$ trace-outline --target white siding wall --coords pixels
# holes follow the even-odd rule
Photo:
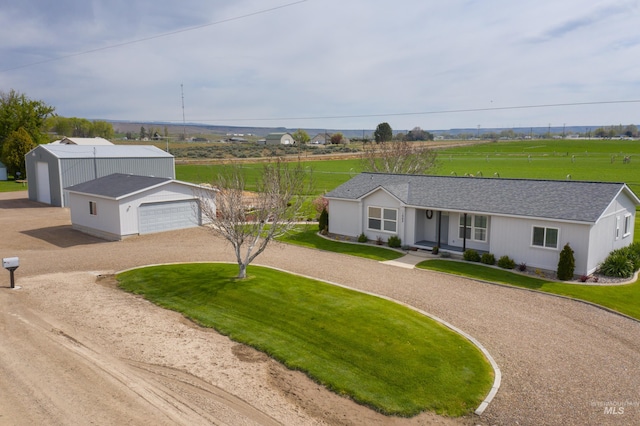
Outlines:
[[[360,210],[360,203],[357,201],[335,200],[333,199],[329,201],[329,232],[341,235],[352,236],[358,236],[362,231],[359,219],[361,215]]]
[[[370,240],[374,240],[379,237],[386,242],[390,236],[396,235],[400,237],[404,243],[405,239],[404,232],[402,231],[405,225],[405,209],[400,207],[400,202],[394,197],[383,190],[377,190],[363,200],[363,206],[361,214],[362,232],[364,232]],[[397,220],[397,233],[372,230],[368,228],[368,206],[398,209]]]
[[[636,210],[632,200],[623,193],[614,200],[605,213],[591,230],[587,267],[586,274],[594,272],[611,251],[627,246],[633,242],[634,228]],[[624,220],[626,215],[631,215],[631,233],[625,237],[624,234]],[[616,240],[616,229],[619,223],[619,236]]]
[[[571,223],[561,223],[548,221],[503,217],[492,217],[490,229],[490,251],[498,258],[504,255],[508,255],[518,264],[524,262],[530,267],[556,271],[560,252],[567,242],[574,251],[575,263],[575,274],[587,273],[588,241],[591,226]],[[533,226],[559,228],[558,249],[544,248],[532,246],[532,234]]]
[[[71,220],[74,228],[90,234],[109,239],[119,239],[120,233],[120,227],[118,201],[74,193],[70,193],[68,198],[71,215]],[[96,202],[97,211],[97,215],[91,215],[89,205],[90,201]]]

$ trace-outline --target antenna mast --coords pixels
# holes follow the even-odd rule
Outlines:
[[[183,140],[187,141],[186,140],[186,124],[185,119],[184,102],[184,98],[183,85],[181,82],[181,91],[182,105],[183,125]]]

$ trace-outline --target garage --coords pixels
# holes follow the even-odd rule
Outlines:
[[[143,204],[139,208],[139,233],[144,234],[189,228],[201,225],[201,214],[199,205],[196,200],[179,201]]]
[[[131,236],[197,227],[205,223],[202,213],[202,203],[207,203],[207,211],[211,210],[215,214],[214,196],[216,192],[210,188],[166,178],[120,174],[114,174],[65,188],[70,208],[72,227],[83,232],[109,240],[119,240]]]

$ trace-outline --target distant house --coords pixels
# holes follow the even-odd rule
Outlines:
[[[68,137],[63,137],[63,139],[55,141],[48,145],[75,145],[92,146],[96,146],[113,145],[113,143],[103,138],[99,137],[90,138]]]
[[[469,249],[492,253],[497,258],[505,255],[529,267],[556,271],[560,252],[567,242],[575,252],[575,273],[587,275],[593,272],[612,250],[628,246],[633,241],[636,207],[640,205],[640,199],[623,183],[513,179],[362,173],[327,194],[330,215],[329,232],[341,235],[356,237],[362,233],[372,240],[398,236],[404,246],[428,249],[438,246],[443,251],[460,252]]]
[[[66,144],[46,144],[37,146],[25,155],[29,199],[35,201],[62,207],[67,206],[66,196],[63,189],[71,186],[115,173],[135,174],[139,175],[160,177],[174,179],[175,175],[174,157],[168,153],[154,146],[97,145],[93,146]]]
[[[167,178],[119,174],[113,174],[66,188],[70,211],[72,227],[83,232],[109,240],[120,240],[128,236],[153,233],[201,226],[206,219],[202,214],[201,203],[208,201],[197,198],[198,191],[209,190],[196,185]],[[215,197],[204,197],[212,201]]]
[[[270,133],[265,139],[265,145],[291,145],[295,143],[293,136],[289,133]]]
[[[316,145],[327,145],[331,143],[330,139],[331,135],[327,133],[320,133],[315,136],[309,141],[309,144]]]

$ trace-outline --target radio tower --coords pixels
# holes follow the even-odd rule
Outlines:
[[[183,140],[186,141],[186,124],[185,119],[184,102],[184,98],[183,85],[181,82],[181,91],[182,105],[183,125]]]

